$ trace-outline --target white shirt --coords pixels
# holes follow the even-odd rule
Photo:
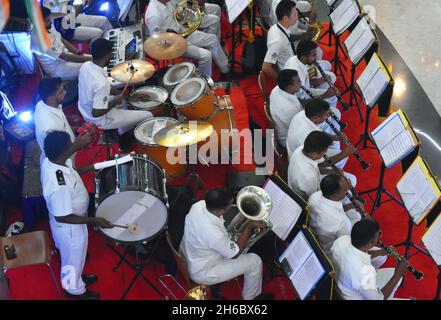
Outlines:
[[[62,166],[51,162],[48,158],[45,158],[41,166],[41,181],[43,190],[43,194],[46,202],[49,213],[50,223],[56,226],[59,223],[55,221],[55,217],[60,217],[72,214],[82,216],[86,216],[89,203],[89,196],[81,178],[76,170],[72,168],[72,163],[69,158],[66,162],[66,166]]]
[[[276,9],[278,4],[282,1],[280,0],[273,0],[271,3],[271,9],[269,15],[272,25],[277,23]],[[311,11],[311,4],[310,4],[306,1],[293,1],[296,2],[296,6],[302,13],[305,12]],[[290,27],[289,30],[291,34],[300,34],[305,32],[305,30],[300,29],[298,25],[300,21],[297,21],[295,25]]]
[[[306,115],[304,110],[302,110],[293,117],[289,125],[286,142],[286,146],[289,158],[292,154],[299,146],[304,144],[306,138],[311,132],[316,131],[322,131],[322,129],[311,121]]]
[[[288,30],[279,24],[275,24],[269,29],[267,37],[267,51],[265,56],[264,61],[265,62],[273,64],[277,64],[278,68],[282,70],[286,62],[290,57],[294,55],[290,42],[287,36],[289,34],[289,30]],[[278,28],[279,25],[285,31],[287,35]]]
[[[107,79],[107,75],[106,70],[90,61],[84,63],[79,72],[79,84],[78,82],[79,93],[78,108],[85,120],[91,122],[98,124],[96,119],[104,118],[106,115],[96,118],[92,116],[92,109],[107,109],[111,90],[111,85]]]
[[[343,208],[343,204],[339,201],[330,200],[323,196],[322,191],[317,191],[311,195],[308,202],[309,208],[310,227],[314,233],[318,238],[319,242],[327,256],[331,259],[331,254],[330,250],[335,240],[344,235],[350,235],[352,227],[352,224]]]
[[[157,0],[151,0],[148,5],[145,15],[145,21],[147,28],[148,35],[152,35],[159,32],[166,32],[167,29],[172,29],[179,32],[179,27],[173,18],[173,14],[175,3],[170,0],[166,5],[162,3]]]
[[[288,173],[288,183],[290,187],[306,200],[315,192],[319,190],[321,178],[319,169],[318,164],[323,161],[323,159],[313,160],[309,158],[303,154],[303,145],[297,148],[293,153],[289,160]]]
[[[352,245],[350,235],[340,237],[336,240],[331,248],[332,258],[336,270],[337,284],[345,300],[383,300],[384,298],[381,288],[377,287],[376,270],[372,264],[370,255],[359,250]]]
[[[71,138],[71,142],[74,142],[75,136],[70,126],[62,109],[62,106],[60,105],[56,108],[50,106],[45,103],[41,100],[37,104],[35,108],[34,116],[35,128],[35,133],[37,142],[42,152],[40,162],[41,163],[45,157],[44,150],[44,140],[48,132],[53,131],[60,131],[67,132]]]
[[[215,216],[206,209],[205,201],[201,200],[193,205],[185,219],[185,225],[183,239],[181,245],[187,260],[187,264],[190,275],[198,273],[210,268],[220,261],[226,258],[233,258],[239,252],[239,248],[236,243],[231,240],[224,225],[224,218]]]
[[[278,141],[280,145],[285,146],[286,144],[286,140],[290,123],[294,116],[300,112],[303,108],[300,102],[295,94],[291,94],[279,88],[277,85],[271,92],[270,97],[270,112],[276,128]]]

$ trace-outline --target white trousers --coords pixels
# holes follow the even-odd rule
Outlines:
[[[77,27],[75,31],[73,39],[80,41],[85,41],[89,40],[92,42],[99,38],[101,38],[104,33],[109,30],[113,29],[113,28],[109,21],[105,16],[90,15],[82,14],[77,15],[77,20],[82,26]]]
[[[376,273],[376,279],[378,288],[382,289],[389,281],[393,276],[396,269],[392,268],[381,268],[383,269],[378,269]],[[391,300],[395,297],[394,296],[402,281],[402,277],[400,280],[394,288],[391,293],[389,297],[387,297],[387,300]]]
[[[194,59],[198,61],[198,68],[200,73],[212,77],[212,58],[223,74],[224,73],[228,72],[228,59],[225,53],[222,48],[218,39],[216,35],[203,32],[197,30],[187,37],[189,44],[185,56]]]
[[[79,63],[67,61],[60,61],[59,65],[55,68],[51,68],[51,70],[47,71],[43,64],[43,69],[52,77],[59,77],[63,80],[73,80],[77,79],[79,75],[79,71],[83,63]]]
[[[87,225],[83,224],[72,224],[50,223],[51,228],[56,247],[59,249],[61,257],[61,281],[63,289],[74,295],[80,295],[86,291],[85,283],[82,280],[81,276],[83,272],[87,252],[88,240],[88,234]]]
[[[215,34],[220,41],[220,30],[221,32],[220,23],[221,9],[219,5],[215,4],[207,3],[205,3],[205,14],[203,15],[201,24],[200,28],[204,29],[208,33]]]
[[[262,290],[262,261],[260,257],[253,253],[245,253],[234,259],[225,259],[208,269],[191,275],[191,279],[195,282],[199,284],[211,285],[221,283],[232,279],[243,274],[244,276],[244,286],[242,292],[242,296],[244,300],[251,300],[260,294]]]

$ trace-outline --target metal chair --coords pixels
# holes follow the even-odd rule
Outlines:
[[[59,295],[61,297],[61,292],[56,279],[55,274],[51,265],[52,248],[48,234],[44,231],[37,231],[35,232],[31,232],[5,238],[0,237],[0,259],[3,266],[3,271],[6,275],[7,270],[31,265],[42,264],[46,264],[49,269],[56,288]],[[8,259],[5,248],[6,246],[15,248],[16,257],[14,258]]]

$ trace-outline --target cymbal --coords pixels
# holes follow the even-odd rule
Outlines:
[[[188,121],[170,125],[158,131],[153,137],[154,141],[159,145],[166,147],[179,147],[186,146],[197,143],[204,140],[210,136],[214,129],[212,125],[206,122],[200,121]]]
[[[148,79],[154,74],[155,70],[153,65],[147,61],[139,60],[128,60],[113,67],[111,73],[111,77],[117,81],[124,83],[135,84],[142,83]]]
[[[181,56],[186,52],[187,48],[187,41],[185,38],[178,34],[170,32],[161,33],[155,34],[148,38],[144,43],[144,49],[147,54],[151,57],[158,60],[166,60],[173,59],[177,58]]]

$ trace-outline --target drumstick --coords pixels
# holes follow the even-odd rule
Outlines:
[[[133,224],[135,223],[132,224],[123,226],[124,225],[112,224],[114,228],[115,227],[124,228],[128,229],[129,232],[133,233],[137,231],[137,224]]]
[[[127,229],[130,227],[128,225],[122,226],[124,225],[112,224],[113,227],[125,228]]]

